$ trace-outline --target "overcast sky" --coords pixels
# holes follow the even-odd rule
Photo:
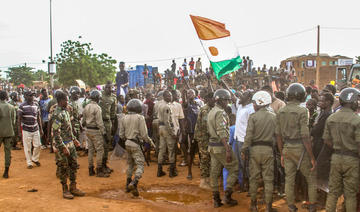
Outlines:
[[[84,42],[91,42],[96,53],[107,53],[118,61],[137,61],[159,67],[161,72],[169,66],[172,58],[187,57],[204,53],[189,16],[191,14],[205,17],[225,23],[238,47],[312,28],[313,30],[296,35],[256,45],[239,48],[239,55],[245,56],[249,55],[254,61],[255,66],[261,66],[265,63],[269,66],[278,66],[281,60],[292,56],[316,52],[316,25],[323,27],[351,27],[360,28],[359,8],[360,0],[304,0],[300,1],[284,0],[250,0],[246,1],[240,0],[123,0],[53,0],[53,40],[54,54],[59,53],[61,42],[70,39],[76,39],[80,34]],[[31,67],[47,70],[47,66],[40,63],[50,55],[49,44],[49,0],[0,0],[0,69],[5,70],[7,66],[27,62]],[[360,55],[360,30],[345,30],[323,29],[321,33],[321,53],[327,53],[331,55],[339,54],[351,57]],[[163,62],[147,62],[147,60],[170,59]],[[176,64],[180,65],[183,59],[178,59]],[[206,57],[202,57],[204,62],[208,64]]]

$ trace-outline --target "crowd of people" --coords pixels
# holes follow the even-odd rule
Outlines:
[[[176,82],[166,83],[159,82],[158,86],[145,85],[145,87],[129,88],[129,76],[125,69],[125,62],[120,62],[115,85],[108,81],[102,90],[94,89],[87,91],[76,86],[50,91],[44,88],[39,93],[29,89],[14,91],[0,90],[0,144],[4,142],[5,156],[5,169],[3,177],[8,179],[11,159],[11,150],[20,150],[18,142],[22,141],[27,168],[31,169],[40,165],[40,150],[49,148],[55,155],[58,177],[63,189],[63,197],[67,199],[86,195],[76,187],[77,157],[80,154],[88,155],[89,176],[109,177],[114,170],[108,166],[109,155],[112,150],[119,146],[127,151],[126,192],[130,192],[135,196],[139,196],[138,185],[144,171],[144,162],[151,162],[151,157],[157,157],[157,177],[165,177],[164,165],[169,165],[169,178],[177,177],[178,173],[177,166],[187,166],[187,180],[193,180],[192,170],[194,165],[200,167],[200,188],[212,191],[215,209],[225,204],[232,206],[237,205],[237,201],[231,197],[233,192],[248,192],[251,199],[250,211],[258,211],[257,193],[261,180],[264,185],[264,201],[266,205],[266,211],[273,211],[272,205],[274,192],[280,197],[286,196],[289,211],[297,211],[295,204],[297,193],[295,179],[299,170],[304,179],[296,179],[297,185],[301,184],[307,195],[301,200],[307,201],[304,207],[311,211],[315,211],[319,208],[317,196],[317,169],[318,159],[323,152],[332,150],[328,182],[329,192],[327,196],[326,211],[335,211],[338,197],[344,193],[346,211],[356,211],[357,205],[356,197],[359,186],[359,166],[360,118],[357,114],[360,91],[355,88],[343,88],[339,93],[331,83],[321,90],[311,82],[305,87],[292,79],[279,77],[284,80],[275,93],[273,82],[276,78],[263,82],[261,87],[248,84],[231,83],[231,89],[226,81],[230,75],[214,84],[214,74],[209,67],[203,72],[200,58],[195,62],[192,57],[188,64],[186,58],[177,73],[175,60],[171,66],[169,79],[177,78]],[[240,78],[254,69],[251,61],[248,57],[243,60],[243,68],[233,74]],[[220,197],[219,181],[222,176],[225,195],[223,202]],[[195,78],[203,75],[203,81]],[[96,161],[94,166],[95,151]]]

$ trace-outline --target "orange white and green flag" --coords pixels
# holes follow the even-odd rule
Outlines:
[[[192,21],[202,45],[210,61],[212,67],[217,78],[219,79],[223,76],[237,70],[241,68],[242,61],[235,44],[232,40],[230,36],[230,32],[225,28],[225,24],[209,19],[198,16],[194,16],[190,15]]]

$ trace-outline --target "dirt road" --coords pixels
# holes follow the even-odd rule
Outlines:
[[[87,161],[87,157],[79,157],[80,168],[77,175],[77,182],[80,189],[86,192],[86,196],[68,200],[63,200],[60,181],[55,177],[56,167],[54,159],[54,154],[50,154],[48,150],[42,150],[40,157],[41,166],[31,169],[27,169],[23,150],[18,151],[12,151],[12,163],[10,169],[10,178],[6,179],[0,178],[0,211],[10,212],[15,211],[37,212],[46,211],[59,211],[63,212],[88,211],[110,212],[114,211],[140,211],[144,212],[151,211],[248,211],[250,199],[246,197],[246,193],[234,193],[234,198],[240,202],[238,206],[230,208],[222,207],[219,209],[213,209],[211,192],[200,189],[198,187],[200,175],[198,167],[193,167],[193,181],[186,180],[187,171],[185,167],[178,167],[179,176],[171,179],[167,176],[160,178],[156,178],[156,163],[151,163],[150,166],[145,168],[145,172],[139,184],[140,198],[132,198],[132,195],[124,192],[125,180],[125,173],[126,165],[124,161],[111,161],[110,165],[115,171],[110,178],[88,177]],[[288,211],[284,200],[279,200],[273,204],[280,211]],[[2,174],[4,167],[4,155],[3,148],[1,148],[0,155],[0,173]],[[32,189],[37,189],[37,192],[27,192]],[[169,166],[165,166],[166,171]]]

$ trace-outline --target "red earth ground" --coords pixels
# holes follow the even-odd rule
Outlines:
[[[132,195],[124,192],[126,162],[122,160],[118,160],[110,161],[110,165],[115,171],[110,178],[88,177],[87,161],[87,157],[79,157],[80,170],[78,170],[77,179],[78,187],[86,193],[86,197],[78,197],[72,200],[66,200],[62,198],[61,184],[55,175],[56,169],[54,158],[54,154],[50,154],[48,149],[41,151],[40,160],[42,166],[31,169],[27,169],[23,150],[12,151],[12,163],[10,169],[10,178],[6,179],[0,178],[0,211],[10,212],[15,211],[37,212],[46,211],[62,211],[60,212],[89,211],[109,212],[116,211],[140,211],[144,212],[151,211],[249,211],[250,199],[246,197],[246,193],[234,193],[234,198],[239,202],[238,206],[229,208],[225,206],[218,209],[213,209],[212,197],[211,192],[203,190],[198,188],[200,176],[199,168],[193,166],[193,180],[190,181],[186,179],[187,167],[178,167],[179,176],[174,178],[170,178],[166,176],[160,178],[156,177],[156,170],[157,166],[155,162],[150,163],[149,167],[145,166],[145,172],[139,184],[140,198],[133,198]],[[274,207],[279,211],[287,211],[286,203],[283,198],[274,202]],[[4,155],[3,148],[1,148],[0,155],[0,173],[3,173]],[[260,211],[264,211],[264,205],[260,205]],[[36,189],[38,192],[27,192],[32,189]],[[166,171],[169,166],[165,166]],[[298,211],[306,211],[302,209]]]

